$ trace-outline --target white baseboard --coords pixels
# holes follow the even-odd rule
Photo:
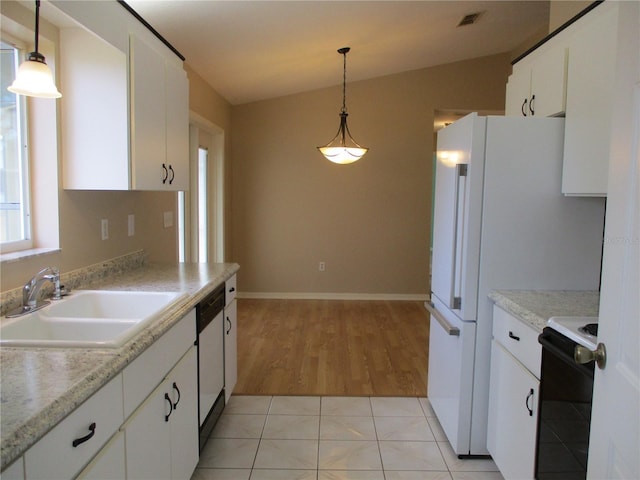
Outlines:
[[[258,299],[310,299],[333,300],[389,300],[412,301],[427,301],[430,295],[426,294],[373,294],[351,293],[328,293],[300,292],[244,292],[238,291],[237,298]]]

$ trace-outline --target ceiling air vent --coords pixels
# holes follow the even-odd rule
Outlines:
[[[461,20],[457,26],[459,27],[474,24],[482,14],[482,12],[477,12],[475,13],[469,14],[464,16]]]

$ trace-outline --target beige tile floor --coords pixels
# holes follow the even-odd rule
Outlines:
[[[453,452],[426,398],[242,396],[232,396],[201,455],[199,464],[191,480],[460,480],[503,480],[492,460],[460,460]]]

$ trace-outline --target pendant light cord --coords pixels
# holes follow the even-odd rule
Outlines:
[[[342,113],[346,113],[346,52],[347,54],[346,50],[343,54],[344,61],[343,68],[343,98]]]
[[[35,3],[36,8],[35,29],[35,52],[39,52],[39,48],[38,50],[39,44],[39,18],[40,0],[36,0]]]

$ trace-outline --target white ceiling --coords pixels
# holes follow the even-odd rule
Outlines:
[[[232,104],[239,104],[342,84],[342,56],[335,52],[341,47],[350,46],[352,51],[347,55],[347,82],[362,80],[477,57],[511,51],[548,26],[549,2],[517,0],[487,1],[371,1],[171,0],[126,0],[130,5],[186,58],[186,62],[218,92]],[[463,16],[476,12],[483,12],[476,24],[464,27],[456,27]]]

